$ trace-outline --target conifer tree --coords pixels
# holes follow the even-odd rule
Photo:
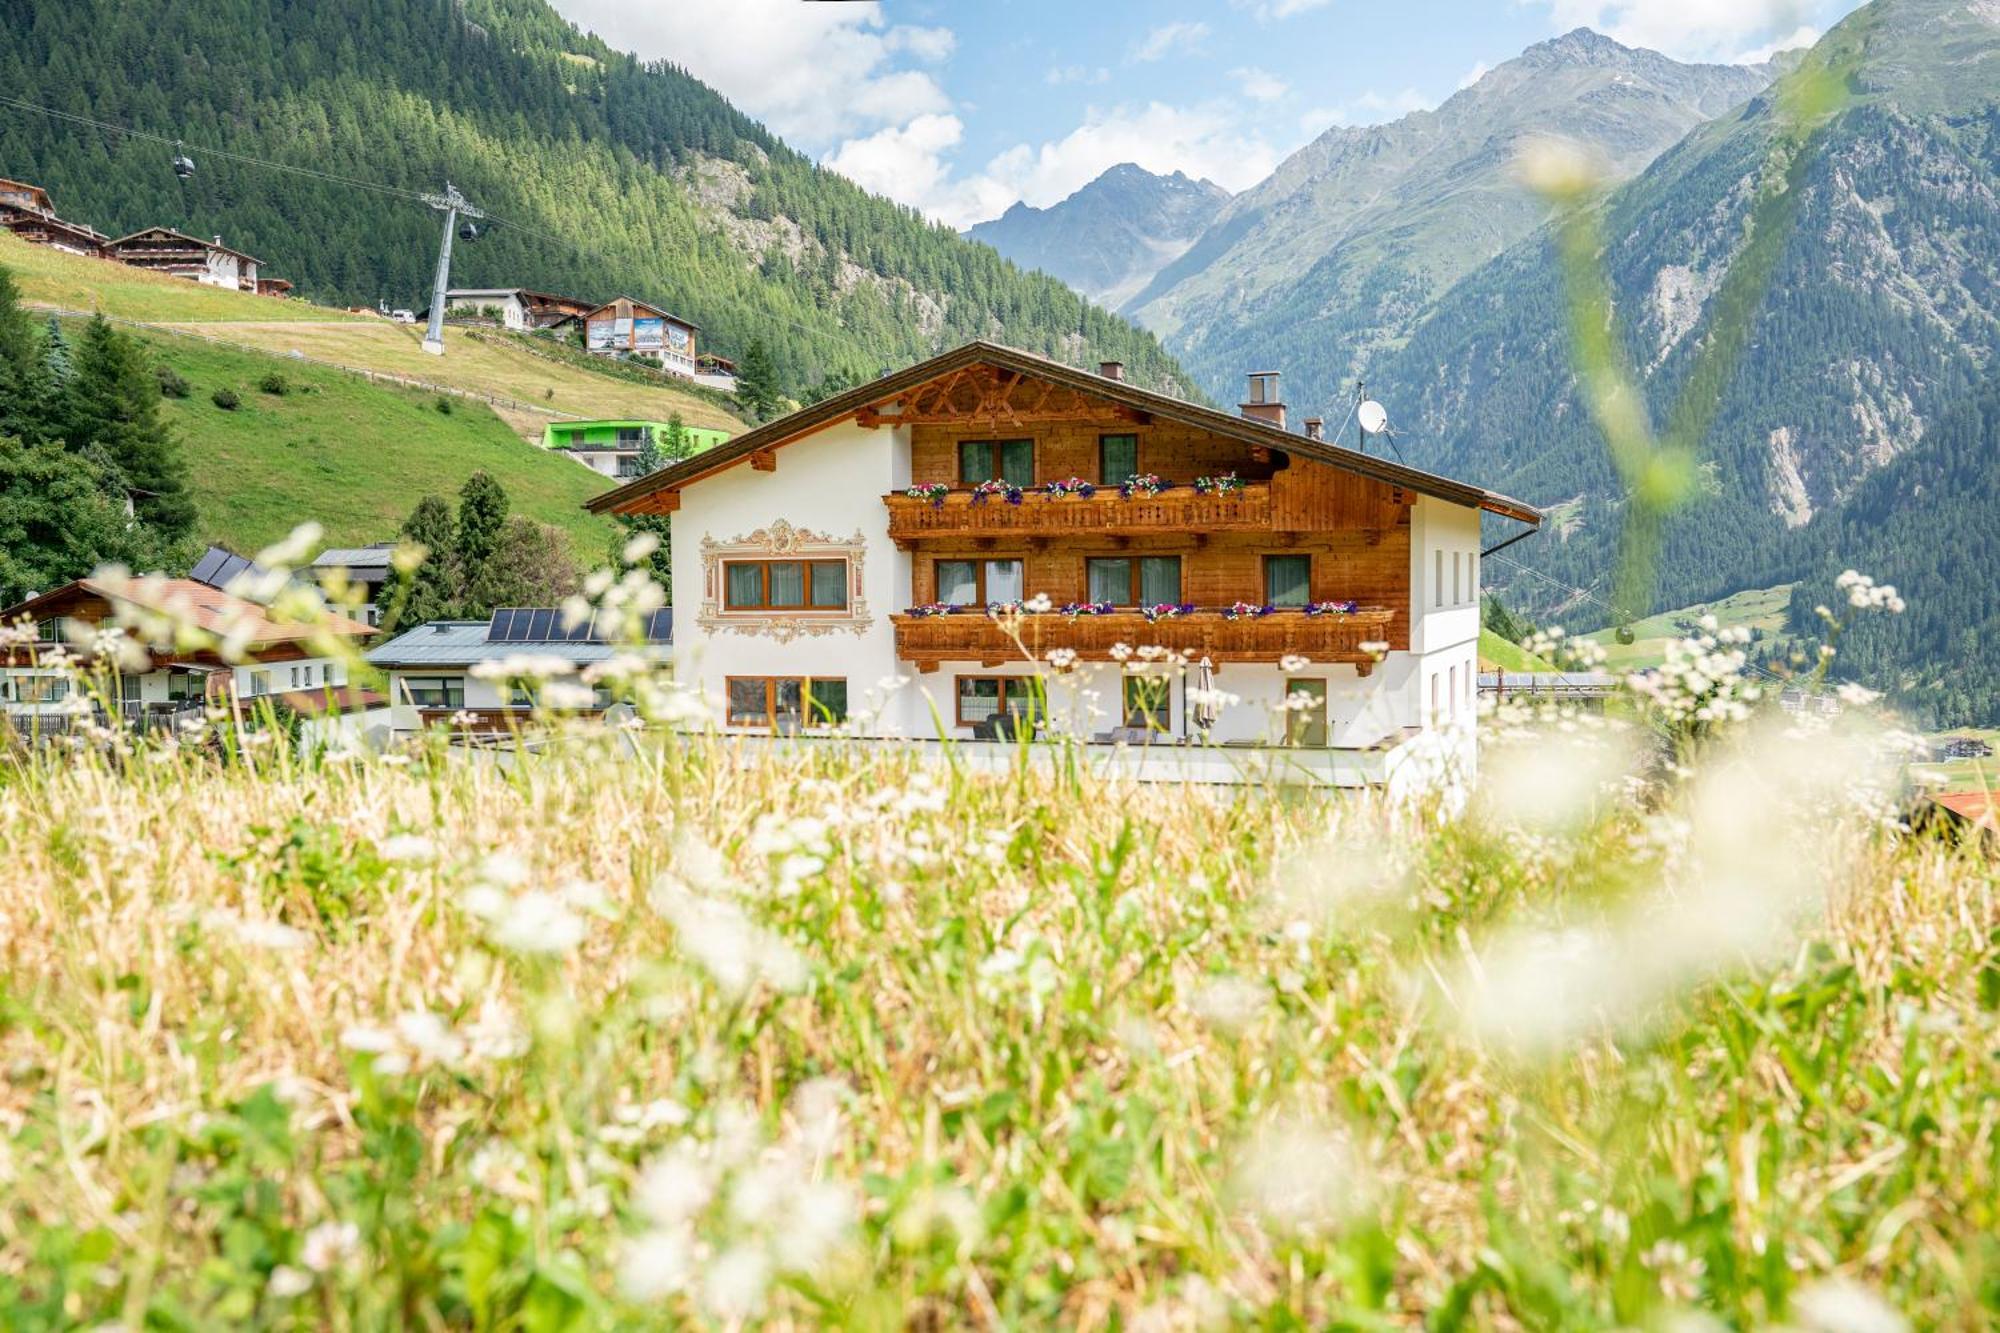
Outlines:
[[[68,340],[63,331],[59,317],[52,313],[48,319],[45,343],[44,363],[53,386],[59,390],[66,388],[74,373],[73,359]]]
[[[407,542],[422,547],[427,555],[408,577],[400,606],[387,629],[401,630],[454,615],[458,602],[454,552],[455,528],[451,508],[444,499],[429,494],[422,499],[402,525],[400,536]]]
[[[113,559],[133,563],[139,559],[121,503],[114,502],[92,464],[52,441],[29,443],[0,434],[0,605],[10,605],[90,573],[97,565]]]
[[[29,316],[20,308],[18,291],[10,271],[0,266],[0,434],[32,442],[45,438],[46,376],[38,343]]]
[[[122,488],[136,516],[158,542],[169,545],[183,541],[192,533],[197,517],[179,448],[162,416],[157,378],[147,365],[135,340],[119,332],[99,314],[90,321],[75,352],[73,375],[60,396],[64,406],[62,416],[71,450],[102,463],[112,483]]]
[[[746,411],[760,422],[771,418],[781,402],[776,383],[776,371],[769,352],[761,337],[752,339],[738,369],[736,396]]]
[[[503,485],[482,469],[474,473],[461,489],[455,538],[455,549],[460,591],[459,615],[470,617],[488,615],[495,607],[495,598],[504,592],[494,560],[500,549],[511,505]]]

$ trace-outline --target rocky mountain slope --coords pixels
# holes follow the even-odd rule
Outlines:
[[[1113,167],[1069,197],[1045,209],[1017,202],[1002,217],[975,225],[965,234],[994,248],[1021,267],[1051,274],[1095,301],[1115,309],[1146,287],[1160,270],[1183,254],[1204,232],[1231,196],[1210,180],[1192,180],[1180,171],[1163,177],[1126,162]]]
[[[1947,551],[1990,552],[2000,529],[2000,511],[1964,501],[1991,492],[2000,459],[1989,396],[2000,339],[2000,4],[1993,0],[1875,0],[1828,34],[1809,62],[1846,71],[1847,103],[1807,146],[1793,224],[1739,364],[1731,367],[1701,452],[1699,497],[1666,526],[1654,606],[1679,605],[1874,559],[1870,572],[1929,604],[1927,636],[1897,635],[1894,660],[1912,699],[1953,720],[2000,714],[2000,666],[1954,649],[1959,628],[1992,621],[1995,581],[1978,562],[1917,558],[1912,533]],[[1604,593],[1623,516],[1622,492],[1571,372],[1560,273],[1545,238],[1533,238],[1460,283],[1398,353],[1377,363],[1370,381],[1392,400],[1410,461],[1474,478],[1554,509],[1552,532],[1507,553],[1536,571],[1512,576],[1508,595],[1545,613],[1589,617],[1581,593]],[[1742,253],[1752,199],[1778,177],[1769,158],[1784,121],[1779,97],[1767,94],[1691,136],[1603,205],[1604,261],[1631,362],[1640,371],[1654,418],[1664,421],[1714,325],[1713,299]],[[1800,596],[1826,601],[1831,587],[1806,586]],[[1945,690],[1940,664],[1964,660]]]
[[[1293,403],[1329,410],[1342,384],[1365,372],[1382,349],[1397,347],[1454,282],[1536,230],[1547,213],[1516,181],[1512,166],[1525,143],[1553,135],[1590,149],[1613,179],[1630,178],[1695,128],[1761,92],[1773,75],[1769,67],[1687,65],[1581,30],[1531,48],[1437,107],[1382,126],[1333,128],[1285,161],[1268,180],[1231,200],[1204,236],[1124,308],[1163,339],[1206,390],[1221,396],[1235,392],[1238,373],[1256,366],[1282,367]]]

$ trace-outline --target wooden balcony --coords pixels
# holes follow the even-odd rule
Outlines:
[[[1098,490],[1094,495],[1050,497],[1035,490],[1026,491],[1019,505],[1010,504],[1002,497],[989,497],[976,504],[971,490],[952,491],[941,503],[896,493],[884,497],[892,540],[902,548],[923,540],[997,536],[1052,537],[1081,534],[1136,534],[1170,532],[1271,531],[1274,527],[1271,484],[1253,481],[1233,495],[1200,495],[1184,482],[1157,496],[1123,498],[1115,487]]]
[[[1058,613],[1019,616],[1020,643],[1007,634],[999,621],[980,610],[933,616],[893,615],[898,659],[927,672],[946,662],[977,662],[994,665],[1025,661],[1024,649],[1042,663],[1053,649],[1070,648],[1080,661],[1113,662],[1112,647],[1121,644],[1133,649],[1154,645],[1184,653],[1194,662],[1274,664],[1289,654],[1304,657],[1316,664],[1351,664],[1364,676],[1372,671],[1376,657],[1361,650],[1362,643],[1389,642],[1394,612],[1385,608],[1366,608],[1348,615],[1307,616],[1303,611],[1280,611],[1268,616],[1227,619],[1220,610],[1195,612],[1150,623],[1137,610],[1071,618]]]

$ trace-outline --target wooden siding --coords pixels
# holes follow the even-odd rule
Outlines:
[[[1138,436],[1140,470],[1181,482],[1232,471],[1246,481],[1271,479],[1277,465],[1271,457],[1257,458],[1258,450],[1179,423],[1156,421],[1140,426],[1109,412],[1100,417],[1016,427],[983,422],[954,425],[925,424],[912,427],[912,481],[957,483],[957,444],[962,440],[1033,438],[1036,444],[1036,484],[1077,476],[1094,483],[1099,480],[1099,440],[1102,435],[1127,434]],[[1125,480],[1121,477],[1107,480],[1113,486]]]
[[[1065,647],[1085,661],[1112,662],[1114,647],[1158,646],[1219,663],[1275,663],[1290,653],[1305,656],[1317,665],[1349,664],[1367,676],[1374,668],[1376,657],[1361,651],[1361,643],[1386,640],[1385,627],[1394,614],[1385,607],[1345,616],[1310,617],[1299,610],[1231,621],[1211,612],[1150,622],[1137,612],[1072,618],[1053,613],[1020,618],[1018,643],[997,620],[982,613],[922,617],[894,616],[898,658],[929,672],[946,662],[980,662],[991,667],[1026,662],[1026,653],[1043,662],[1050,651]]]

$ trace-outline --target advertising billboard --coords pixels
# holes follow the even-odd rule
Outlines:
[[[665,321],[658,318],[641,318],[634,321],[635,349],[642,351],[657,351],[665,347]]]

